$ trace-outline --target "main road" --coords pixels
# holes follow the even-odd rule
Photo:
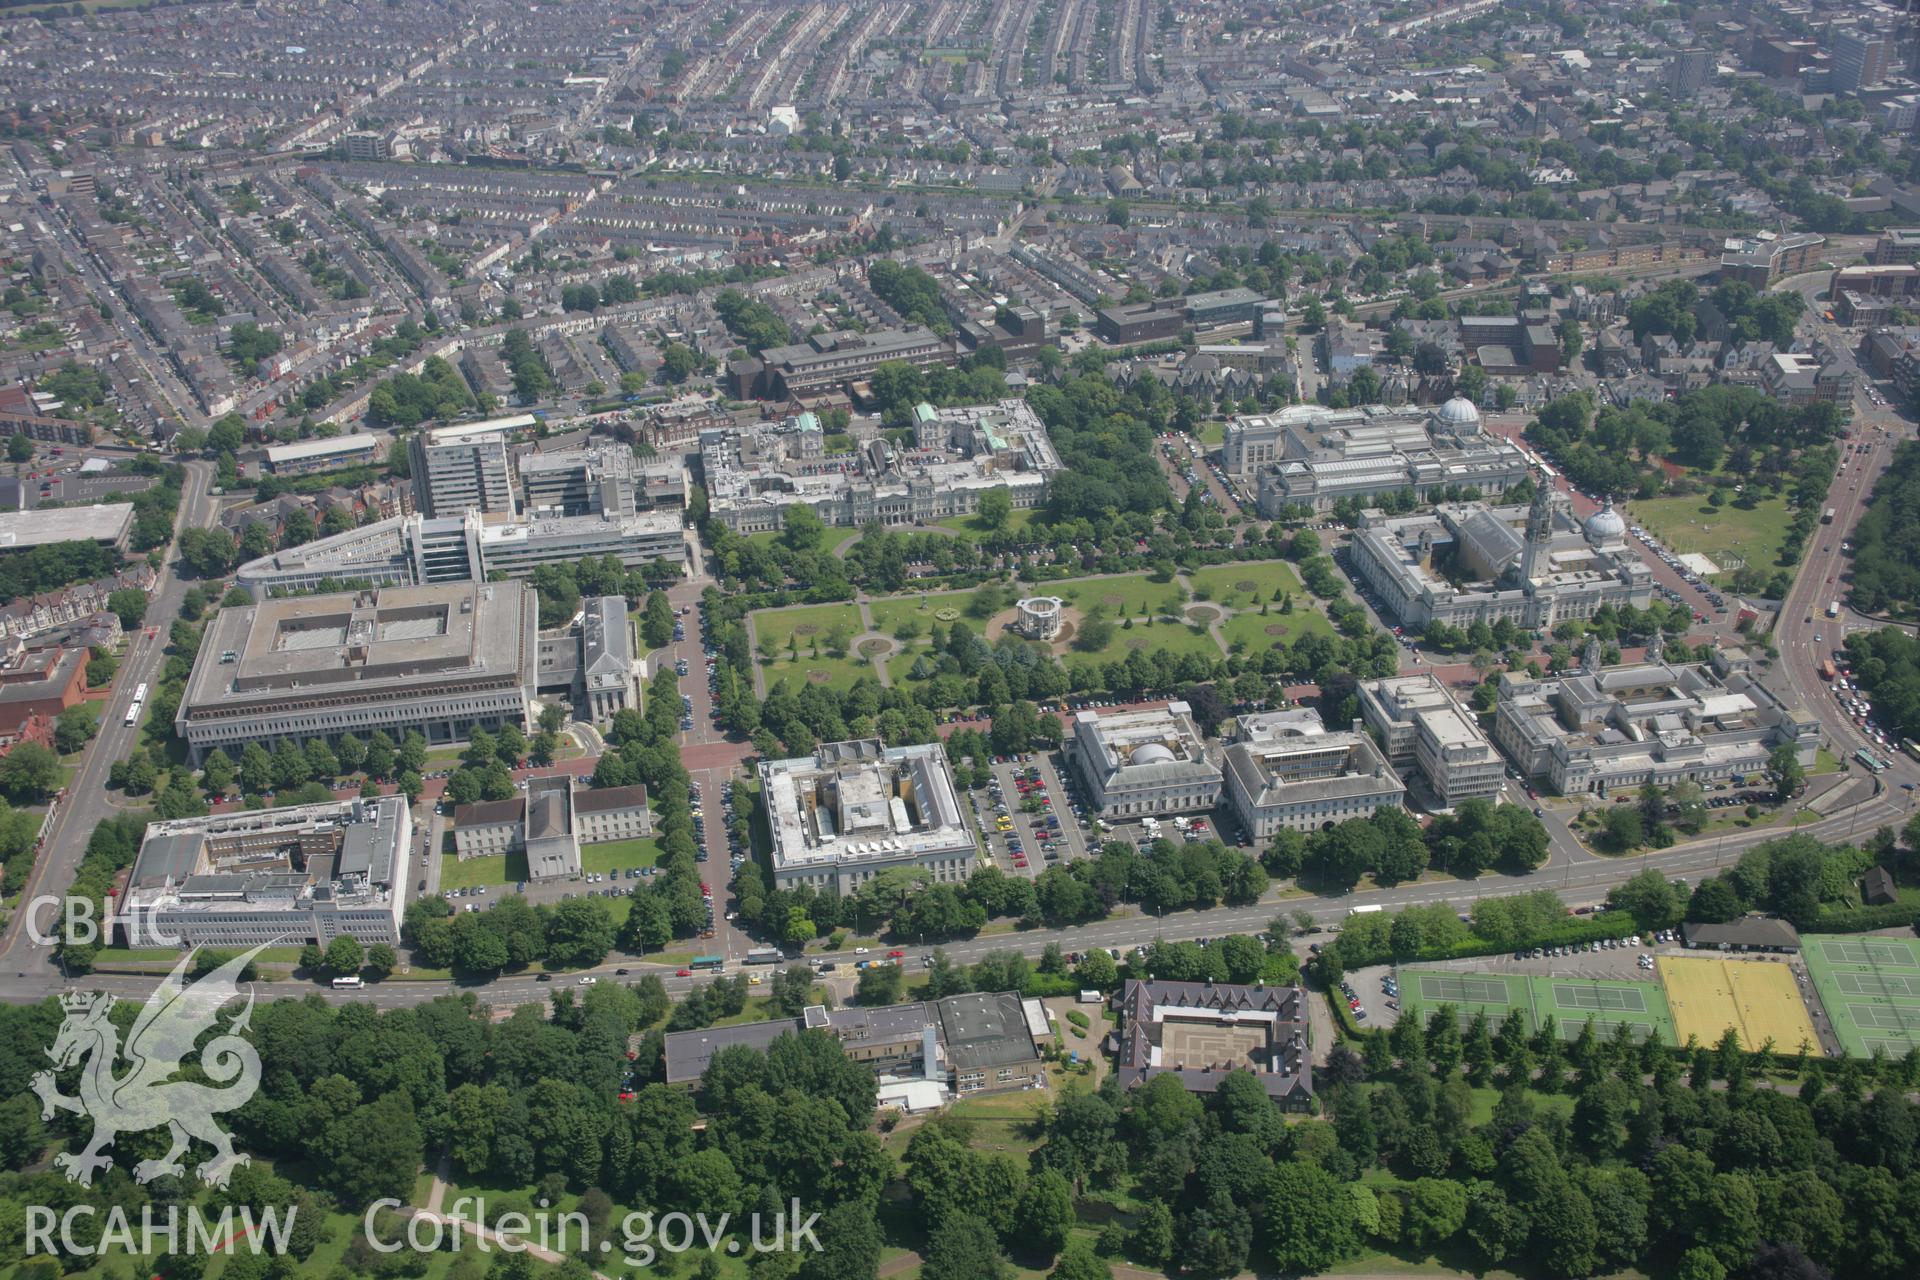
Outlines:
[[[1488,875],[1472,881],[1440,880],[1410,883],[1386,890],[1335,896],[1271,896],[1252,906],[1153,916],[1132,912],[1081,926],[985,935],[944,945],[944,952],[957,962],[972,962],[991,952],[1013,949],[1032,956],[1052,942],[1069,951],[1104,947],[1124,950],[1160,939],[1173,941],[1263,930],[1275,917],[1304,911],[1322,925],[1342,919],[1355,905],[1372,904],[1394,907],[1445,902],[1466,910],[1478,898],[1549,888],[1574,904],[1599,903],[1610,888],[1652,865],[1671,877],[1697,878],[1733,861],[1745,849],[1784,834],[1776,829],[1725,832],[1713,838],[1675,846],[1658,854],[1569,862],[1526,876]],[[600,982],[648,972],[660,975],[670,993],[681,994],[710,977],[678,977],[673,967],[623,959],[544,981],[534,975],[505,977],[488,982],[390,980],[348,993],[300,982],[270,985],[268,993],[295,996],[316,993],[329,1000],[366,1000],[383,1007],[410,1006],[469,990],[484,1003],[501,1008],[545,1000],[549,992],[591,976]],[[67,988],[97,989],[136,999],[154,988],[156,977],[128,975],[95,975],[69,982],[44,965],[5,985],[4,999],[28,1003]],[[1903,808],[1883,794],[1868,797],[1833,815],[1801,823],[1798,830],[1834,842],[1903,818]],[[910,969],[933,948],[904,947]],[[854,953],[810,954],[808,960],[854,961]]]
[[[29,934],[51,935],[57,931],[51,910],[34,919],[31,905],[36,898],[63,896],[71,882],[95,825],[115,811],[107,799],[107,772],[113,763],[126,757],[135,745],[141,726],[124,723],[134,688],[156,683],[165,658],[168,628],[178,614],[187,586],[172,571],[179,529],[210,525],[217,505],[209,490],[215,468],[202,460],[183,463],[186,472],[174,538],[165,549],[166,556],[147,609],[148,624],[135,631],[118,670],[96,739],[90,744],[78,772],[68,784],[65,799],[56,806],[40,852],[20,898],[22,909],[15,912],[0,937],[0,973],[11,971],[30,982],[53,973],[52,945],[34,942]]]

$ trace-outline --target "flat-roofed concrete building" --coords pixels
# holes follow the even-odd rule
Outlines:
[[[800,1017],[668,1033],[664,1047],[666,1081],[670,1084],[696,1084],[716,1054],[727,1048],[744,1047],[763,1052],[784,1035],[816,1034],[831,1038],[848,1058],[868,1065],[887,1083],[924,1082],[935,1089],[941,1102],[960,1095],[1025,1089],[1045,1079],[1043,1052],[1053,1039],[1045,1011],[1038,1000],[1006,992],[961,994],[932,1001],[869,1008],[809,1006]]]
[[[292,442],[288,444],[267,446],[263,458],[266,470],[277,475],[297,475],[323,472],[368,464],[374,461],[379,452],[379,441],[370,435],[358,434]]]
[[[499,572],[510,578],[528,577],[541,565],[572,564],[589,557],[613,556],[628,568],[636,568],[660,559],[683,564],[686,553],[686,535],[681,513],[674,511],[648,511],[626,516],[596,515],[548,518],[500,523],[484,522],[479,525],[477,541],[481,565],[488,578]]]
[[[1265,296],[1249,288],[1235,287],[1227,289],[1191,294],[1185,298],[1184,303],[1190,322],[1197,328],[1213,327],[1254,322],[1261,310],[1270,304]]]
[[[152,946],[176,939],[183,946],[249,947],[261,944],[327,944],[335,937],[350,936],[365,944],[398,943],[406,864],[412,848],[411,812],[404,796],[396,795],[150,823],[111,924],[129,946]]]
[[[1352,731],[1326,731],[1317,712],[1303,708],[1240,718],[1235,740],[1225,748],[1223,774],[1228,801],[1255,842],[1265,842],[1282,828],[1308,832],[1322,829],[1352,818],[1368,816],[1381,806],[1402,807],[1406,788],[1357,721]]]
[[[0,511],[0,554],[68,542],[89,542],[118,551],[126,551],[134,521],[134,508],[127,502],[73,507],[46,507],[15,511]]]
[[[1426,782],[1439,806],[1448,809],[1468,798],[1491,798],[1499,792],[1505,765],[1474,722],[1436,677],[1422,673],[1359,682],[1358,692],[1364,724],[1380,738],[1388,762],[1404,775],[1417,771]]]
[[[433,744],[464,740],[474,727],[494,730],[509,722],[525,730],[535,683],[537,601],[522,583],[506,582],[383,589],[267,601],[250,607],[221,610],[206,631],[174,723],[197,764],[215,746],[235,757],[251,741],[271,746],[282,739],[334,741],[348,732],[364,737],[379,728],[396,737],[417,729]]]
[[[1076,713],[1071,758],[1089,792],[1090,804],[1104,817],[1121,818],[1208,811],[1219,801],[1223,780],[1219,766],[1209,758],[1187,702],[1175,701],[1158,710]]]
[[[523,453],[518,460],[518,472],[523,495],[523,508],[529,515],[570,516],[609,514],[628,515],[640,509],[638,468],[630,447],[609,440],[597,440],[580,449]]]
[[[1527,776],[1559,794],[1600,794],[1652,784],[1663,788],[1684,781],[1710,785],[1764,772],[1773,749],[1788,744],[1804,767],[1814,763],[1821,736],[1818,722],[1807,709],[1787,703],[1745,671],[1731,670],[1723,676],[1705,664],[1666,664],[1656,650],[1647,661],[1606,667],[1594,663],[1552,678],[1538,680],[1503,672],[1495,728],[1497,743]]]
[[[958,884],[970,875],[978,858],[978,845],[961,807],[946,754],[939,743],[890,748],[873,738],[820,745],[810,757],[762,761],[758,768],[772,841],[771,862],[776,889],[802,885],[846,895],[881,871],[900,866],[918,868],[933,882]]]
[[[1485,497],[1503,493],[1530,474],[1525,454],[1511,442],[1483,430],[1478,409],[1468,400],[1458,397],[1431,411],[1375,406],[1336,410],[1314,405],[1291,406],[1269,414],[1238,415],[1227,424],[1223,449],[1226,471],[1254,485],[1261,514],[1272,519],[1287,505],[1300,504],[1324,511],[1343,499],[1361,499],[1407,490],[1423,501],[1436,494],[1475,490]]]
[[[740,389],[764,399],[805,398],[869,376],[883,363],[899,360],[921,367],[950,362],[955,351],[953,342],[917,325],[896,330],[840,331],[813,335],[802,343],[764,349],[758,362],[753,363],[751,384]]]
[[[660,560],[683,566],[687,553],[684,518],[678,509],[664,508],[622,516],[596,514],[496,521],[475,510],[449,517],[397,516],[250,561],[239,568],[235,581],[258,599],[306,591],[341,589],[348,585],[409,586],[482,582],[496,574],[523,579],[545,564],[574,564],[585,558],[612,555],[629,569]]]
[[[508,445],[514,433],[534,427],[536,420],[528,414],[419,431],[410,441],[411,465],[420,513],[432,516],[459,516],[470,510],[510,516],[517,512]]]

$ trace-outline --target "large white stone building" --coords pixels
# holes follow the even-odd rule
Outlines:
[[[1742,668],[1719,673],[1705,664],[1668,664],[1660,660],[1657,643],[1645,661],[1608,667],[1597,665],[1597,646],[1591,646],[1581,668],[1539,681],[1516,673],[1503,673],[1494,736],[1521,771],[1558,794],[1599,794],[1651,784],[1664,787],[1683,781],[1711,784],[1764,772],[1769,755],[1780,745],[1790,745],[1802,766],[1813,764],[1820,740],[1819,722],[1804,708],[1785,703]]]
[[[1300,503],[1323,511],[1343,499],[1363,499],[1407,489],[1423,500],[1438,492],[1473,488],[1485,495],[1499,494],[1527,477],[1526,455],[1508,440],[1485,432],[1473,402],[1457,397],[1434,410],[1377,406],[1335,410],[1316,405],[1289,406],[1273,413],[1234,417],[1226,428],[1223,450],[1225,469],[1255,490],[1261,514],[1273,519],[1287,505]]]
[[[453,815],[456,854],[460,860],[526,851],[529,879],[555,879],[581,873],[581,845],[641,838],[652,834],[646,787],[640,786],[580,790],[569,773],[531,779],[524,794],[502,801],[484,801],[457,807]]]
[[[1327,732],[1316,712],[1303,708],[1241,718],[1234,740],[1224,750],[1224,778],[1228,800],[1255,843],[1264,843],[1283,827],[1304,832],[1322,829],[1352,818],[1368,816],[1381,806],[1402,807],[1406,788],[1357,721],[1352,730]]]
[[[915,867],[935,883],[962,883],[977,865],[978,845],[964,812],[943,747],[937,743],[892,748],[872,739],[821,744],[810,757],[761,761],[758,770],[772,841],[771,862],[776,889],[801,885],[845,895],[885,869]]]
[[[1440,504],[1431,515],[1390,518],[1375,512],[1366,513],[1349,549],[1352,572],[1378,595],[1381,612],[1408,629],[1421,629],[1435,620],[1458,627],[1505,618],[1526,629],[1547,629],[1563,619],[1590,619],[1602,606],[1645,608],[1653,600],[1653,571],[1626,545],[1624,520],[1609,507],[1578,523],[1566,498],[1542,479],[1529,507],[1494,507],[1480,502]]]
[[[829,526],[924,524],[975,513],[985,492],[1004,489],[1016,510],[1039,506],[1061,463],[1043,425],[1023,400],[1006,400],[994,405],[936,410],[924,404],[913,410],[914,444],[899,450],[883,439],[873,439],[855,453],[828,455],[818,417],[810,413],[745,428],[714,428],[700,432],[701,462],[711,513],[735,532],[746,534],[781,529],[787,509],[806,504]]]
[[[1071,749],[1072,761],[1087,787],[1091,806],[1104,817],[1127,819],[1149,815],[1206,812],[1219,801],[1223,782],[1219,765],[1209,759],[1187,702],[1175,701],[1157,710],[1076,713]]]
[[[510,722],[525,731],[535,686],[537,602],[533,592],[518,582],[382,589],[285,599],[220,611],[207,629],[176,714],[175,727],[197,765],[216,746],[236,758],[249,742],[272,746],[282,739],[335,741],[350,731],[363,739],[377,728],[396,738],[414,729],[436,744],[464,740],[475,727],[495,730]]]
[[[1458,704],[1444,685],[1429,673],[1361,681],[1358,690],[1364,724],[1380,737],[1388,762],[1404,775],[1419,773],[1440,808],[1451,808],[1468,798],[1490,799],[1499,792],[1506,767],[1471,715]]]
[[[411,813],[405,797],[397,795],[150,823],[112,921],[121,941],[134,946],[167,945],[241,947],[314,943],[324,946],[337,936],[352,936],[363,944],[398,943],[407,862],[412,850]]]

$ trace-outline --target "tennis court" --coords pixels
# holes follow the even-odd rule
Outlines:
[[[1655,1036],[1668,1043],[1674,1043],[1674,1026],[1664,993],[1656,983],[1537,977],[1529,980],[1534,990],[1536,1018],[1552,1013],[1563,1038],[1576,1039],[1589,1019],[1596,1024],[1596,1033],[1610,1038],[1616,1024],[1628,1024],[1637,1040]]]
[[[1814,986],[1846,1054],[1869,1058],[1876,1050],[1897,1058],[1920,1046],[1920,943],[1900,937],[1807,936],[1802,939],[1804,957]]]
[[[1615,1024],[1627,1023],[1637,1037],[1658,1036],[1667,1043],[1675,1043],[1673,1022],[1664,994],[1655,983],[1408,970],[1402,974],[1402,986],[1410,1008],[1416,1004],[1429,1009],[1444,1003],[1456,1007],[1464,1024],[1483,1012],[1495,1029],[1506,1016],[1519,1015],[1530,1033],[1538,1030],[1547,1015],[1553,1017],[1562,1039],[1577,1039],[1588,1020],[1594,1021],[1597,1035],[1611,1037]]]
[[[1685,1044],[1690,1038],[1702,1046],[1716,1045],[1729,1027],[1737,1031],[1742,1047],[1756,1049],[1770,1041],[1777,1052],[1796,1053],[1802,1044],[1818,1046],[1818,1040],[1789,965],[1776,961],[1660,956],[1657,963],[1670,1005],[1677,1043]]]

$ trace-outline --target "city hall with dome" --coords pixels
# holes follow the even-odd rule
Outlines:
[[[1236,416],[1226,427],[1223,449],[1225,469],[1254,491],[1261,516],[1276,519],[1285,507],[1302,504],[1320,512],[1345,499],[1364,501],[1388,493],[1409,491],[1422,502],[1471,494],[1484,498],[1502,494],[1529,474],[1525,453],[1508,440],[1484,431],[1477,406],[1457,396],[1435,409],[1377,406],[1331,409],[1316,405],[1291,406],[1274,413]]]
[[[1440,503],[1430,514],[1391,518],[1375,510],[1364,513],[1351,546],[1352,572],[1376,593],[1380,612],[1412,631],[1437,621],[1460,627],[1504,618],[1527,629],[1547,629],[1562,620],[1591,618],[1602,606],[1646,608],[1654,596],[1653,572],[1628,545],[1626,523],[1609,503],[1582,523],[1575,517],[1568,498],[1541,478],[1529,505],[1496,506],[1483,502]]]

